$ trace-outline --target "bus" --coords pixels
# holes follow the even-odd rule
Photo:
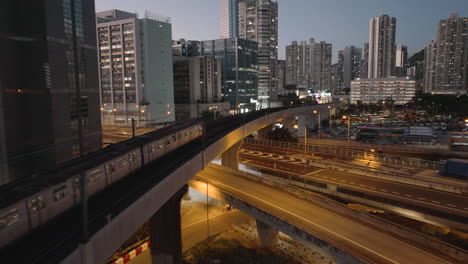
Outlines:
[[[402,144],[406,143],[405,129],[399,128],[389,128],[367,127],[358,127],[357,130],[356,140],[362,142],[382,144]]]
[[[468,152],[468,132],[451,132],[449,136],[449,146],[450,150],[455,151],[463,151]]]

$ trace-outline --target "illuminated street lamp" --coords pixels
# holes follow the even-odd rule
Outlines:
[[[318,139],[320,139],[321,127],[321,121],[320,112],[316,110],[313,111],[314,114],[318,114]]]
[[[346,116],[343,116],[344,121],[345,120],[347,119],[348,125],[348,134],[347,138],[349,144],[350,141],[350,126],[351,118]]]

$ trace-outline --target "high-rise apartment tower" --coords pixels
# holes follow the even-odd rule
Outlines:
[[[239,38],[248,40],[258,42],[258,98],[261,108],[269,107],[271,101],[275,101],[277,97],[275,71],[278,55],[278,2],[271,0],[240,0],[239,5]]]
[[[386,15],[383,15],[370,19],[369,30],[369,47],[368,70],[368,78],[384,78],[392,76],[395,76],[396,48],[395,44],[396,22],[396,18]]]

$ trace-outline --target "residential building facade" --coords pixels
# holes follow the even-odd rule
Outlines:
[[[436,58],[437,42],[434,40],[425,47],[424,58],[424,92],[429,93],[430,93],[434,90],[438,90],[436,89],[435,88],[435,82]]]
[[[286,47],[286,85],[294,85],[298,88],[312,90],[317,93],[331,90],[331,69],[332,45],[323,41],[315,43],[314,39],[310,39],[309,42],[301,41],[298,45],[298,41],[293,41],[292,44]]]
[[[360,78],[368,78],[369,56],[369,43],[365,43],[363,47],[363,52],[362,56],[360,74]]]
[[[170,20],[147,12],[144,18],[138,18],[137,14],[130,13],[118,10],[110,10],[95,14],[97,18],[98,46],[100,86],[102,121],[103,126],[131,126],[132,119],[143,122],[166,123],[175,121],[174,106],[172,62],[172,37]]]
[[[399,78],[395,77],[390,77],[392,78],[358,79],[351,82],[351,104],[355,104],[359,101],[364,104],[374,104],[388,99],[389,98],[393,99],[395,105],[403,105],[411,101],[415,94],[416,90],[416,81],[408,77]]]
[[[174,87],[175,113],[177,121],[186,120],[200,117],[202,111],[215,109],[223,115],[229,114],[229,102],[221,103],[221,84],[222,80],[221,75],[221,61],[211,56],[194,56],[192,57],[175,57],[173,66],[174,78]]]
[[[231,38],[238,37],[239,33],[238,27],[239,25],[239,0],[221,0],[221,14],[220,18],[221,32],[221,39]]]
[[[341,52],[342,59],[341,57],[343,67],[339,73],[343,76],[338,78],[342,80],[342,88],[351,88],[351,81],[356,79],[360,77],[360,65],[362,58],[362,49],[358,48],[354,46],[346,46],[343,51],[339,52],[339,55]],[[340,57],[339,60],[340,62]]]
[[[277,92],[280,96],[281,95],[285,94],[286,84],[286,61],[284,60],[277,60],[276,71],[276,75],[275,73]]]
[[[246,40],[253,41],[258,43],[258,99],[260,108],[265,108],[269,107],[271,102],[277,99],[276,81],[274,76],[275,72],[276,62],[278,58],[278,2],[271,0],[239,0],[239,37]]]
[[[391,76],[395,76],[396,48],[395,44],[396,24],[396,18],[386,15],[383,15],[370,19],[369,34],[369,47],[368,70],[368,78],[386,78]]]
[[[4,52],[0,66],[0,185],[47,170],[52,169],[59,164],[100,149],[102,144],[96,50],[96,37],[94,0],[75,1],[73,8],[70,1],[29,1],[26,9],[24,1],[5,0],[0,11],[0,46]]]
[[[447,19],[441,20],[438,25],[438,31],[435,41],[427,46],[426,51],[428,52],[427,57],[425,74],[425,91],[437,94],[464,94],[468,93],[468,18],[461,18],[457,14],[453,14]]]
[[[408,64],[408,50],[407,46],[399,45],[396,47],[396,51],[395,74],[398,77],[405,77],[406,75],[406,71],[409,65]]]

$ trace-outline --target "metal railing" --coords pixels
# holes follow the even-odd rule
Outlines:
[[[334,146],[338,147],[339,146],[349,148],[374,149],[380,151],[403,152],[417,153],[440,152],[449,151],[448,146],[442,145],[424,145],[424,147],[420,145],[416,145],[408,144],[404,145],[386,144],[380,144],[362,143],[353,141],[347,142],[346,140],[332,139],[314,139],[308,138],[307,141],[313,144]]]
[[[406,166],[411,167],[416,167],[430,169],[436,169],[440,167],[440,162],[413,158],[409,158],[375,153],[375,152],[364,150],[365,151],[344,148],[343,146],[323,145],[312,143],[308,143],[306,152],[316,152],[335,155],[352,159],[360,159]],[[254,139],[248,138],[243,141],[249,144],[254,144],[275,147],[286,148],[304,151],[306,146],[303,144],[288,142]]]

